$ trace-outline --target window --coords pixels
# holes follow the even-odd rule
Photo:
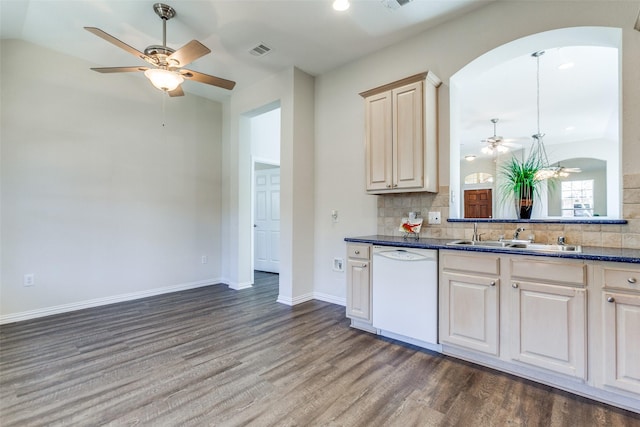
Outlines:
[[[475,184],[484,184],[493,182],[493,175],[481,172],[480,172],[470,174],[465,177],[464,183],[468,185]]]
[[[594,199],[593,188],[593,180],[581,180],[579,181],[565,181],[561,182],[562,212],[562,217],[592,217],[594,212],[593,197]]]

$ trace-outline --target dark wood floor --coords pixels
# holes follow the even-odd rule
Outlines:
[[[236,292],[219,285],[0,326],[0,426],[74,425],[240,426],[640,426],[640,416],[534,383],[349,328],[343,307],[313,300],[292,308],[276,303],[278,275],[256,273],[256,287]]]

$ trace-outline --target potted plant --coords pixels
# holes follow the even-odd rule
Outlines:
[[[542,184],[545,179],[540,172],[545,166],[542,158],[536,150],[532,150],[526,158],[522,160],[513,155],[508,161],[501,164],[499,171],[502,179],[499,185],[503,203],[513,201],[515,202],[516,213],[519,219],[530,219],[533,208],[534,200],[540,197],[540,189]]]

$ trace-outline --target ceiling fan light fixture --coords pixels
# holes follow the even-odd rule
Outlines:
[[[332,6],[334,10],[339,11],[346,11],[350,6],[349,0],[335,0]]]
[[[175,90],[178,86],[184,82],[184,78],[178,72],[166,70],[164,69],[157,68],[153,69],[149,69],[144,72],[145,75],[155,87],[163,91],[168,92]]]

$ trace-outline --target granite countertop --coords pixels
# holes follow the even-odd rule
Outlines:
[[[567,258],[630,263],[640,264],[640,249],[626,249],[583,246],[581,253],[567,252],[544,252],[522,249],[512,249],[494,248],[471,246],[449,246],[446,244],[456,239],[412,238],[406,238],[398,236],[372,235],[371,236],[351,237],[346,237],[344,240],[348,242],[374,244],[376,245],[428,249],[440,249],[513,254],[523,254],[535,256]]]

